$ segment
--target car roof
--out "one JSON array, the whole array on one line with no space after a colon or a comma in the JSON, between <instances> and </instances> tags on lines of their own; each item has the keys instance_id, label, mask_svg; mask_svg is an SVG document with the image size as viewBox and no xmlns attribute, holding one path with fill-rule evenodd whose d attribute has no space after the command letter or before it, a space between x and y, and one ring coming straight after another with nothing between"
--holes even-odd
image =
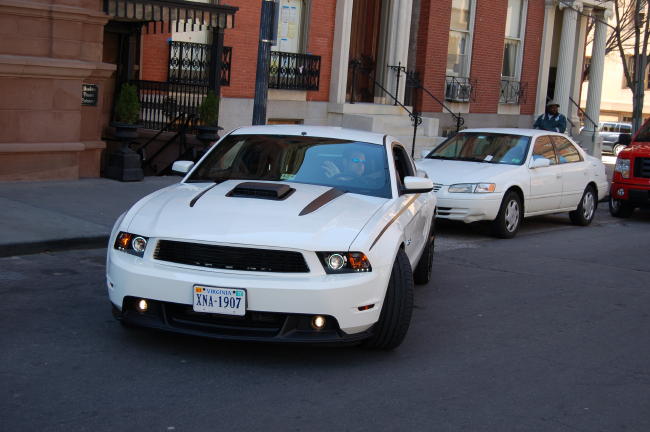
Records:
<instances>
[{"instance_id":1,"label":"car roof","mask_svg":"<svg viewBox=\"0 0 650 432\"><path fill-rule=\"evenodd\" d=\"M316 137L342 139L383 145L385 135L366 131L328 126L290 125L265 125L261 126L254 126L242 127L232 131L232 135L255 135L259 134L300 136L302 135Z\"/></svg>"},{"instance_id":2,"label":"car roof","mask_svg":"<svg viewBox=\"0 0 650 432\"><path fill-rule=\"evenodd\" d=\"M490 133L509 134L514 135L527 136L532 137L540 135L555 135L570 138L566 135L561 133L543 130L536 129L514 128L474 128L472 129L465 129L460 132L465 133Z\"/></svg>"}]
</instances>

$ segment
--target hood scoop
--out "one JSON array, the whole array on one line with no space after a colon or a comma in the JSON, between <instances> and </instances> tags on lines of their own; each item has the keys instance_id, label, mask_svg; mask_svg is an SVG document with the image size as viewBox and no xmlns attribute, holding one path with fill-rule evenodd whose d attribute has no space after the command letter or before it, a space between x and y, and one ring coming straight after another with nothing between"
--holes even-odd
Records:
<instances>
[{"instance_id":1,"label":"hood scoop","mask_svg":"<svg viewBox=\"0 0 650 432\"><path fill-rule=\"evenodd\" d=\"M225 195L231 197L251 198L273 200L284 200L296 190L285 184L265 183L259 182L245 182L239 184Z\"/></svg>"}]
</instances>

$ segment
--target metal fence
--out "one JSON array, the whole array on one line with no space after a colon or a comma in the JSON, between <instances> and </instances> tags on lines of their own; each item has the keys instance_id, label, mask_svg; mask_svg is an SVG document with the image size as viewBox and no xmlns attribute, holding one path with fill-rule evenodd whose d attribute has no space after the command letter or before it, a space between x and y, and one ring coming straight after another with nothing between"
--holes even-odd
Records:
<instances>
[{"instance_id":1,"label":"metal fence","mask_svg":"<svg viewBox=\"0 0 650 432\"><path fill-rule=\"evenodd\" d=\"M446 76L445 95L445 100L455 102L466 102L475 101L476 87L476 80L465 77Z\"/></svg>"},{"instance_id":2,"label":"metal fence","mask_svg":"<svg viewBox=\"0 0 650 432\"><path fill-rule=\"evenodd\" d=\"M309 90L314 91L319 89L321 56L306 54L301 54L272 51L269 72L269 88L276 89L299 90Z\"/></svg>"},{"instance_id":3,"label":"metal fence","mask_svg":"<svg viewBox=\"0 0 650 432\"><path fill-rule=\"evenodd\" d=\"M516 104L525 103L526 97L527 83L525 82L517 81L509 79L502 79L500 87L500 96L499 103L504 104Z\"/></svg>"},{"instance_id":4,"label":"metal fence","mask_svg":"<svg viewBox=\"0 0 650 432\"><path fill-rule=\"evenodd\" d=\"M137 87L141 106L141 124L147 129L161 130L167 126L168 131L179 131L181 123L174 124L174 120L181 114L187 114L192 116L188 132L194 132L197 124L198 108L210 89L207 85L187 84L139 80L130 82Z\"/></svg>"}]
</instances>

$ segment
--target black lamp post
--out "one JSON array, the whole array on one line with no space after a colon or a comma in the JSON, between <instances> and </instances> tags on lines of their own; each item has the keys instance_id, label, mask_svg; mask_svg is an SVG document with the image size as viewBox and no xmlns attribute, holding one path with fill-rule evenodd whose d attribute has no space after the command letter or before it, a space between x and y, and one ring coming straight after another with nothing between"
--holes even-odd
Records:
<instances>
[{"instance_id":1,"label":"black lamp post","mask_svg":"<svg viewBox=\"0 0 650 432\"><path fill-rule=\"evenodd\" d=\"M276 10L276 0L262 0L258 52L255 92L252 123L254 125L262 125L266 124L266 117L268 92L270 57L270 48L274 43L274 33Z\"/></svg>"}]
</instances>

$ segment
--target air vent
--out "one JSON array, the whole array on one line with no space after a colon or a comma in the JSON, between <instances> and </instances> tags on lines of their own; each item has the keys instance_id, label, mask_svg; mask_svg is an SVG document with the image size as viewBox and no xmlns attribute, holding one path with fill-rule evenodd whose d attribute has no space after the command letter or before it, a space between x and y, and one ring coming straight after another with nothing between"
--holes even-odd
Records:
<instances>
[{"instance_id":1,"label":"air vent","mask_svg":"<svg viewBox=\"0 0 650 432\"><path fill-rule=\"evenodd\" d=\"M273 200L281 200L285 199L292 194L295 190L284 184L265 183L257 182L245 182L238 185L225 195L229 197L234 197L253 198Z\"/></svg>"}]
</instances>

